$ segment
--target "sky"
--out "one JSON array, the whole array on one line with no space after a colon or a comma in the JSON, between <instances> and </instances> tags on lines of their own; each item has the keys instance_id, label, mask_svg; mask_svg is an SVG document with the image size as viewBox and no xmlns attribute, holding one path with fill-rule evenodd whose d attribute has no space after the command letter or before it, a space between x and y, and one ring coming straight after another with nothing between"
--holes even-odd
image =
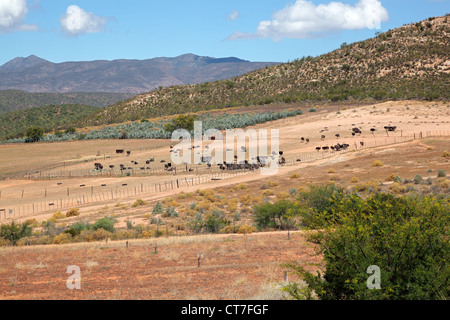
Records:
<instances>
[{"instance_id":1,"label":"sky","mask_svg":"<svg viewBox=\"0 0 450 320\"><path fill-rule=\"evenodd\" d=\"M232 56L251 61L272 62L289 62L307 55L315 56L335 50L344 42L351 43L374 37L376 32L384 32L409 23L420 21L433 16L442 16L450 12L450 0L225 0L73 0L0 0L0 66L13 58L34 55L53 62L128 59L150 59L156 57L174 57L188 53L219 58Z\"/></svg>"}]
</instances>

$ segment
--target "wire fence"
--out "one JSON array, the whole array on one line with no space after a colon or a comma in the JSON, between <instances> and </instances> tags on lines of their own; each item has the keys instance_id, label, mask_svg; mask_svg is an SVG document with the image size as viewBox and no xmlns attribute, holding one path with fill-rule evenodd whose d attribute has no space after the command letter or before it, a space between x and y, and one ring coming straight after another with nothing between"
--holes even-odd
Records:
<instances>
[{"instance_id":1,"label":"wire fence","mask_svg":"<svg viewBox=\"0 0 450 320\"><path fill-rule=\"evenodd\" d=\"M208 167L204 165L194 168L185 166L175 167L169 172L164 169L141 170L126 171L130 173L118 173L111 170L99 171L80 170L56 171L49 173L40 172L39 175L30 175L28 179L45 179L87 177L107 177L128 175L133 176L169 175L173 177L165 181L153 183L139 183L132 186L125 184L117 188L103 191L102 188L86 187L82 184L79 189L62 188L58 198L47 194L47 189L43 190L44 194L40 196L41 200L19 205L11 205L6 208L0 204L0 222L2 221L26 217L39 213L69 209L78 206L89 204L99 203L139 196L155 194L197 185L203 185L211 181L226 179L256 171L247 169L227 170L222 170L217 166ZM411 135L399 135L367 140L361 138L359 143L355 142L345 150L337 151L332 149L303 153L293 156L285 156L285 160L280 166L290 166L301 163L305 163L333 157L337 155L364 149L401 143L413 140L434 137L450 136L450 132L444 131L415 132ZM18 199L24 199L24 189L20 194L8 197ZM7 195L0 190L0 202Z\"/></svg>"}]
</instances>

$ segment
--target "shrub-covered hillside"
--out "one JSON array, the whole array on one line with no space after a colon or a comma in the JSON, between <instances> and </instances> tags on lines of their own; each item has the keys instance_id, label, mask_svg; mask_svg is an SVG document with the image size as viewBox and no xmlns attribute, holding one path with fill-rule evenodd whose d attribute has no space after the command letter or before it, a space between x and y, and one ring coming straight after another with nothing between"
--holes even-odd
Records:
<instances>
[{"instance_id":1,"label":"shrub-covered hillside","mask_svg":"<svg viewBox=\"0 0 450 320\"><path fill-rule=\"evenodd\" d=\"M424 21L407 25L378 35L374 38L349 45L343 44L340 49L318 57L307 57L283 64L269 67L232 79L188 86L176 86L158 90L119 103L99 112L92 117L83 119L78 125L96 125L116 123L130 120L220 108L278 103L292 103L306 101L337 101L352 100L449 99L450 85L450 51L449 40L450 29L448 16L431 18Z\"/></svg>"},{"instance_id":2,"label":"shrub-covered hillside","mask_svg":"<svg viewBox=\"0 0 450 320\"><path fill-rule=\"evenodd\" d=\"M23 137L28 127L36 126L41 128L48 132L58 129L65 130L72 126L72 124L81 118L92 114L98 110L98 108L94 107L79 105L52 105L50 106L46 106L23 110L2 114L0 114L0 140L5 140L18 137Z\"/></svg>"}]
</instances>

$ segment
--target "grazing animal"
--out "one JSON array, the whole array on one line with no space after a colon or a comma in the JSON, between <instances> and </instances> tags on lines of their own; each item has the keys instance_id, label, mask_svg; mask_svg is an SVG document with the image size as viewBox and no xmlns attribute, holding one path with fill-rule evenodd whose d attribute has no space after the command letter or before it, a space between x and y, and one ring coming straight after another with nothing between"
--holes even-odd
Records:
<instances>
[{"instance_id":1,"label":"grazing animal","mask_svg":"<svg viewBox=\"0 0 450 320\"><path fill-rule=\"evenodd\" d=\"M336 136L335 134L336 138L340 139L338 138L340 138L340 134L336 134Z\"/></svg>"},{"instance_id":2,"label":"grazing animal","mask_svg":"<svg viewBox=\"0 0 450 320\"><path fill-rule=\"evenodd\" d=\"M310 139L308 137L306 140L306 143L309 143Z\"/></svg>"},{"instance_id":3,"label":"grazing animal","mask_svg":"<svg viewBox=\"0 0 450 320\"><path fill-rule=\"evenodd\" d=\"M98 170L103 170L103 165L102 167L101 163L94 163L95 169Z\"/></svg>"},{"instance_id":4,"label":"grazing animal","mask_svg":"<svg viewBox=\"0 0 450 320\"><path fill-rule=\"evenodd\" d=\"M323 135L321 136L321 140L323 140L327 137L324 135Z\"/></svg>"},{"instance_id":5,"label":"grazing animal","mask_svg":"<svg viewBox=\"0 0 450 320\"><path fill-rule=\"evenodd\" d=\"M321 147L316 147L316 150L319 151L321 150Z\"/></svg>"}]
</instances>

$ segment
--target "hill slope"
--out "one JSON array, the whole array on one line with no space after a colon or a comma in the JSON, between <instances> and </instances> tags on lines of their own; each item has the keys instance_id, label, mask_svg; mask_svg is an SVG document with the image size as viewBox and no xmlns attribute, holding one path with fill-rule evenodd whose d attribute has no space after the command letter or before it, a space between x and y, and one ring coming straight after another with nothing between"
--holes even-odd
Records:
<instances>
[{"instance_id":1,"label":"hill slope","mask_svg":"<svg viewBox=\"0 0 450 320\"><path fill-rule=\"evenodd\" d=\"M275 63L269 62L251 62L235 58L220 58L202 57L191 54L188 54L173 58L158 58L143 60L128 60L72 62L53 63L35 56L24 58L16 58L0 67L0 90L15 89L31 92L95 92L138 93L147 92L156 88L174 85L192 84L218 80L237 76Z\"/></svg>"},{"instance_id":2,"label":"hill slope","mask_svg":"<svg viewBox=\"0 0 450 320\"><path fill-rule=\"evenodd\" d=\"M89 105L94 107L103 108L118 102L135 96L134 94L112 93L33 93L29 93L18 90L6 90L4 91L0 91L0 114L19 110L26 109L48 105L67 104Z\"/></svg>"},{"instance_id":3,"label":"hill slope","mask_svg":"<svg viewBox=\"0 0 450 320\"><path fill-rule=\"evenodd\" d=\"M343 46L339 49L327 54L314 58L304 58L292 62L264 68L232 79L196 85L178 86L153 91L114 105L79 123L78 125L107 124L163 115L192 112L217 108L269 104L274 102L289 103L306 101L381 100L394 99L448 99L450 90L450 50L449 41L450 37L449 16L427 19L421 22L404 26L365 41Z\"/></svg>"},{"instance_id":4,"label":"hill slope","mask_svg":"<svg viewBox=\"0 0 450 320\"><path fill-rule=\"evenodd\" d=\"M49 106L44 106L2 114L0 114L0 140L19 137L23 137L27 127L36 126L43 128L47 132L56 129L66 129L72 126L72 124L81 118L92 114L98 110L98 108L88 106L76 105L53 105Z\"/></svg>"}]
</instances>

